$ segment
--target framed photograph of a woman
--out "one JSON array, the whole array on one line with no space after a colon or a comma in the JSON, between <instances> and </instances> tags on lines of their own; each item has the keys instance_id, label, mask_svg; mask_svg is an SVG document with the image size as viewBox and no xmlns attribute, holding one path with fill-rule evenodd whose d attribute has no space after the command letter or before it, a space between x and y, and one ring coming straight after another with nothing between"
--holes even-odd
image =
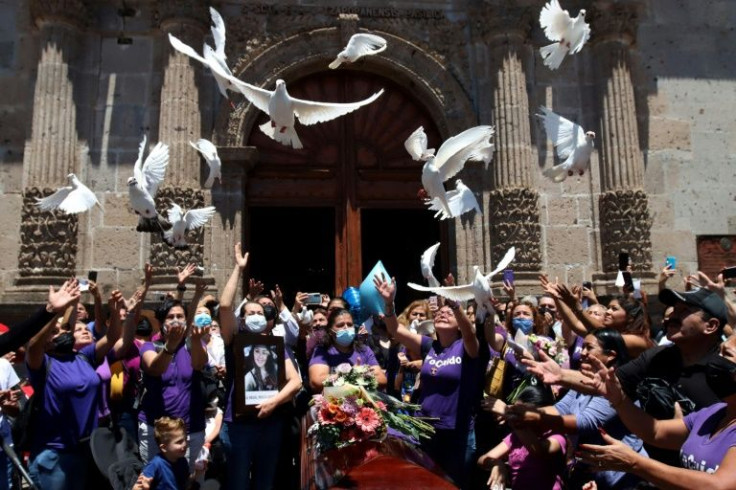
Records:
<instances>
[{"instance_id":1,"label":"framed photograph of a woman","mask_svg":"<svg viewBox=\"0 0 736 490\"><path fill-rule=\"evenodd\" d=\"M255 407L264 401L276 395L286 382L284 361L285 357L283 338L276 336L268 336L246 333L240 333L235 336L233 344L235 359L235 370L234 389L236 414L240 415L256 412Z\"/></svg>"}]
</instances>

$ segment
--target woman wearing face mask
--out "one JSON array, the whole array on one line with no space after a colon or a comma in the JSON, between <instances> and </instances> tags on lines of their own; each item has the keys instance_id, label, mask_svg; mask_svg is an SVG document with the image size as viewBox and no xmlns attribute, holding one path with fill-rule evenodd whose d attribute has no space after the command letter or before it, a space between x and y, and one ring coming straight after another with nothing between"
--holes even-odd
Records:
<instances>
[{"instance_id":1,"label":"woman wearing face mask","mask_svg":"<svg viewBox=\"0 0 736 490\"><path fill-rule=\"evenodd\" d=\"M605 445L582 445L582 458L591 465L606 469L615 469L632 473L662 489L736 489L736 334L732 336L721 345L720 357L713 360L707 365L706 382L722 401L681 418L657 421L630 401L624 393L613 370L599 363L593 363L594 370L589 383L615 407L626 426L647 442L658 447L680 450L682 468L676 468L642 456L634 452L613 437L603 434Z\"/></svg>"},{"instance_id":2,"label":"woman wearing face mask","mask_svg":"<svg viewBox=\"0 0 736 490\"><path fill-rule=\"evenodd\" d=\"M207 355L202 338L210 328L186 325L186 310L178 300L167 300L156 310L156 317L161 323L161 341L156 343L148 342L141 347L141 368L144 374L143 379L144 392L142 396L138 430L140 455L144 462L148 462L159 451L154 436L154 424L157 419L163 416L182 418L187 425L188 443L187 458L192 469L204 442L205 417L204 412L206 404L202 390L202 372L207 362Z\"/></svg>"},{"instance_id":3,"label":"woman wearing face mask","mask_svg":"<svg viewBox=\"0 0 736 490\"><path fill-rule=\"evenodd\" d=\"M238 329L246 332L264 335L272 335L271 327L264 314L264 308L259 303L248 301L242 307L242 319L239 326L235 315L234 300L239 285L242 272L248 264L248 253L242 254L240 242L235 247L235 266L220 299L220 320L221 334L226 347L227 374L226 379L226 406L223 425L220 436L227 459L227 488L240 490L253 488L258 489L269 489L274 487L275 474L280 452L285 418L288 414L287 406L303 385L294 365L293 356L288 348L285 349L285 371L286 385L272 397L254 408L258 411L251 415L236 416L233 406L234 367L235 363L233 349L229 348Z\"/></svg>"},{"instance_id":4,"label":"woman wearing face mask","mask_svg":"<svg viewBox=\"0 0 736 490\"><path fill-rule=\"evenodd\" d=\"M356 330L351 313L345 309L335 309L329 314L326 332L323 338L322 344L316 347L309 365L309 376L310 386L314 393L320 393L323 388L323 382L338 365L345 363L353 365L366 365L371 367L378 383L379 387L385 387L387 380L377 361L375 356L371 349L356 340Z\"/></svg>"},{"instance_id":5,"label":"woman wearing face mask","mask_svg":"<svg viewBox=\"0 0 736 490\"><path fill-rule=\"evenodd\" d=\"M32 439L29 472L38 488L54 490L84 489L89 453L88 440L92 430L96 428L100 381L95 370L120 335L121 326L119 319L114 316L106 333L95 343L87 327L80 323L80 327L72 331L68 324L58 324L55 318L49 323L29 342L26 357L30 380L37 396L40 410L32 421L34 433ZM122 296L119 291L113 291L111 298L111 309L122 304ZM74 281L65 285L63 289L79 298L78 284ZM69 308L76 308L76 304L72 302Z\"/></svg>"},{"instance_id":6,"label":"woman wearing face mask","mask_svg":"<svg viewBox=\"0 0 736 490\"><path fill-rule=\"evenodd\" d=\"M596 444L602 441L600 429L623 440L623 444L634 453L647 457L642 440L632 434L622 422L614 408L601 396L590 395L571 390L554 405L538 409L519 404L506 406L503 401L489 398L483 403L487 409L502 414L516 427L550 430L572 435L575 449L581 444L590 443ZM606 366L615 368L627 362L629 358L621 334L613 329L608 328L597 330L586 336L583 344L582 357L583 366L596 362ZM569 478L570 488L578 488L593 479L599 490L612 489L630 489L637 485L639 478L634 475L628 475L623 471L600 471L587 465L579 464L574 467Z\"/></svg>"}]
</instances>

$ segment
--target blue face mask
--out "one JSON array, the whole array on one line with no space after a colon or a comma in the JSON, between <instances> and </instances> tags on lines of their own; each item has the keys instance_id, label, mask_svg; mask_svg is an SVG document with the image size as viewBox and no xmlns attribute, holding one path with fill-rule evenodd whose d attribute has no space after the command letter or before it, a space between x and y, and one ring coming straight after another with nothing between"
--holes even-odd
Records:
<instances>
[{"instance_id":1,"label":"blue face mask","mask_svg":"<svg viewBox=\"0 0 736 490\"><path fill-rule=\"evenodd\" d=\"M194 319L194 323L197 327L202 328L206 327L211 325L212 319L210 315L206 313L200 313L195 315Z\"/></svg>"},{"instance_id":2,"label":"blue face mask","mask_svg":"<svg viewBox=\"0 0 736 490\"><path fill-rule=\"evenodd\" d=\"M512 324L515 330L521 330L525 335L529 335L533 329L533 320L526 318L512 318Z\"/></svg>"},{"instance_id":3,"label":"blue face mask","mask_svg":"<svg viewBox=\"0 0 736 490\"><path fill-rule=\"evenodd\" d=\"M350 328L337 331L335 335L335 340L337 344L343 347L347 347L351 345L355 337L355 328Z\"/></svg>"}]
</instances>

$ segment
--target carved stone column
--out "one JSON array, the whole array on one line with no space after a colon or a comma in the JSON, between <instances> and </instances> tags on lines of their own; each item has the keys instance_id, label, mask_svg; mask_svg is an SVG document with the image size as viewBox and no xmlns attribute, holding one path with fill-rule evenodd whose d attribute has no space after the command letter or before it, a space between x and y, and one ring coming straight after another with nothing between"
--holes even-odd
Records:
<instances>
[{"instance_id":1,"label":"carved stone column","mask_svg":"<svg viewBox=\"0 0 736 490\"><path fill-rule=\"evenodd\" d=\"M200 99L200 90L202 67L200 63L173 49L168 42L168 34L172 34L201 53L201 49L208 26L210 16L206 4L199 0L184 2L165 0L157 3L157 16L162 35L164 58L163 84L161 90L158 140L169 145L170 163L164 183L156 198L158 212L164 212L174 201L185 210L205 206L211 199L209 191L200 189L200 156L188 143L203 137L202 130ZM175 273L176 268L191 263L202 264L204 249L204 230L200 228L187 234L187 241L191 244L188 250L178 251L168 246L156 235L151 235L151 262L160 274L166 275Z\"/></svg>"},{"instance_id":2,"label":"carved stone column","mask_svg":"<svg viewBox=\"0 0 736 490\"><path fill-rule=\"evenodd\" d=\"M541 228L539 216L538 193L532 188L533 181L532 170L535 165L531 140L525 62L530 59L532 48L527 42L532 25L533 13L529 8L501 5L487 6L476 27L482 32L485 55L485 59L480 61L487 65L489 86L485 92L491 93L491 99L483 102L486 115L483 119L490 118L497 131L495 136L496 152L493 163L485 174L488 190L484 217L490 233L492 263L496 263L512 245L516 247L516 259L513 266L514 270L522 272L521 279L535 280L541 266Z\"/></svg>"},{"instance_id":3,"label":"carved stone column","mask_svg":"<svg viewBox=\"0 0 736 490\"><path fill-rule=\"evenodd\" d=\"M595 33L594 56L597 62L597 76L601 97L599 147L601 179L601 195L599 200L602 260L602 271L608 280L618 270L618 254L623 251L629 252L635 271L650 272L652 268L651 231L652 220L648 208L648 201L642 187L644 171L643 156L640 148L634 88L631 76L630 49L635 40L638 23L637 2L614 4L610 2L598 2L593 9L591 30Z\"/></svg>"},{"instance_id":4,"label":"carved stone column","mask_svg":"<svg viewBox=\"0 0 736 490\"><path fill-rule=\"evenodd\" d=\"M81 148L78 143L76 120L76 108L73 94L80 48L80 35L86 24L88 15L83 2L78 0L35 0L30 3L31 14L39 30L40 46L34 95L31 135L24 152L24 184L22 216L20 233L19 274L18 284L48 284L49 277L68 277L75 274L78 220L76 215L66 215L61 212L40 212L35 205L36 198L51 195L59 186L67 184L67 174L78 171Z\"/></svg>"}]
</instances>

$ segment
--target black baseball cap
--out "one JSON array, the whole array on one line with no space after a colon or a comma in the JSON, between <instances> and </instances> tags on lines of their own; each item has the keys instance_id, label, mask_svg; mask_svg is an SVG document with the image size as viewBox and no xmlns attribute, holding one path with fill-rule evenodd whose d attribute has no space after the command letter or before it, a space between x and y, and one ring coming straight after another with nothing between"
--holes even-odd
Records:
<instances>
[{"instance_id":1,"label":"black baseball cap","mask_svg":"<svg viewBox=\"0 0 736 490\"><path fill-rule=\"evenodd\" d=\"M659 294L659 300L663 303L669 306L673 306L677 303L680 302L697 307L719 320L721 329L727 324L727 308L725 302L715 293L705 288L700 288L693 291L685 292L680 292L669 289L663 289Z\"/></svg>"}]
</instances>

